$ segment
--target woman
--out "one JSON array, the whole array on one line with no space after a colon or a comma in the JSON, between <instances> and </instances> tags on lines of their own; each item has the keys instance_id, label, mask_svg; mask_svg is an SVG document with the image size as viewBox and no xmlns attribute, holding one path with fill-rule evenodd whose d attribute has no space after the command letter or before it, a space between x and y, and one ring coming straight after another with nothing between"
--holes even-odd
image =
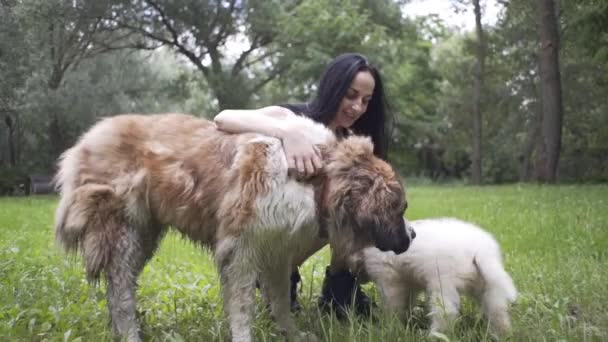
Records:
<instances>
[{"instance_id":1,"label":"woman","mask_svg":"<svg viewBox=\"0 0 608 342\"><path fill-rule=\"evenodd\" d=\"M276 137L282 140L289 166L303 176L311 176L322 168L322 162L314 145L290 122L289 118L296 114L305 115L325 125L336 133L339 138L352 133L370 136L374 144L374 154L383 159L387 158L389 117L381 77L377 69L368 62L367 58L359 54L349 53L338 56L327 66L320 80L316 96L309 103L272 106L254 110L224 110L217 115L214 120L219 129L232 133L255 132ZM362 291L354 276L349 273L345 260L340 260L332 254L331 262L326 271L320 303L322 308L335 310L338 315L342 316L354 297L355 308L358 313L369 313L370 301ZM294 271L291 290L292 310L299 308L296 297L299 274ZM297 262L298 266L327 243L320 239L318 245L307 255Z\"/></svg>"}]
</instances>

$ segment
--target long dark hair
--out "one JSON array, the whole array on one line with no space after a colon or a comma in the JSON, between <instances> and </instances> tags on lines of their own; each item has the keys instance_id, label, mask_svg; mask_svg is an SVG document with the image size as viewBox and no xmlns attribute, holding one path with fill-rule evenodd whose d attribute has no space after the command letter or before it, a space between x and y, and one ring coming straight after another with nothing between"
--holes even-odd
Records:
<instances>
[{"instance_id":1,"label":"long dark hair","mask_svg":"<svg viewBox=\"0 0 608 342\"><path fill-rule=\"evenodd\" d=\"M357 73L364 71L370 72L375 82L374 90L366 111L351 127L352 131L357 134L370 136L374 144L374 152L378 157L386 159L388 150L391 120L380 74L375 66L371 65L364 55L353 53L347 53L336 57L326 68L319 82L317 94L308 105L307 115L317 121L327 125L335 118L340 105Z\"/></svg>"}]
</instances>

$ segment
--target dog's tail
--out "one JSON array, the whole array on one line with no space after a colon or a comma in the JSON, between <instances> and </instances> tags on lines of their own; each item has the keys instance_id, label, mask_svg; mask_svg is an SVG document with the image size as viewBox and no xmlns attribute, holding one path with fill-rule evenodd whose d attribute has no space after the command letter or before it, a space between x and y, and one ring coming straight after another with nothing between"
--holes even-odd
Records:
<instances>
[{"instance_id":1,"label":"dog's tail","mask_svg":"<svg viewBox=\"0 0 608 342\"><path fill-rule=\"evenodd\" d=\"M483 290L481 301L492 331L500 335L510 330L511 324L508 312L510 304L516 300L517 292L512 279L504 269L502 264L498 245L492 252L484 255L479 255L474 258L473 262L478 272L485 283Z\"/></svg>"},{"instance_id":2,"label":"dog's tail","mask_svg":"<svg viewBox=\"0 0 608 342\"><path fill-rule=\"evenodd\" d=\"M85 259L87 276L90 281L97 281L101 272L109 263L113 246L120 238L120 230L124 223L124 212L122 203L111 186L97 184L85 184L75 188L63 189L55 217L55 236L60 245L68 252L76 252L80 250Z\"/></svg>"},{"instance_id":3,"label":"dog's tail","mask_svg":"<svg viewBox=\"0 0 608 342\"><path fill-rule=\"evenodd\" d=\"M504 269L501 259L499 255L485 255L481 256L477 256L472 260L478 272L485 283L485 296L492 298L495 300L502 298L505 302L505 304L514 302L517 297L517 291L512 279L508 273Z\"/></svg>"}]
</instances>

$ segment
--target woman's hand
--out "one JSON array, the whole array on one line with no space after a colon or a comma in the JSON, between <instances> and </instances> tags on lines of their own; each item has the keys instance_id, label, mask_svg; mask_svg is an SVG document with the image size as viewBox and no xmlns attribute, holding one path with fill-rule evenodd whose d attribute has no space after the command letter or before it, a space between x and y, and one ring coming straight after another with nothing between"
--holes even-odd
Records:
<instances>
[{"instance_id":1,"label":"woman's hand","mask_svg":"<svg viewBox=\"0 0 608 342\"><path fill-rule=\"evenodd\" d=\"M290 110L286 108L278 106L270 106L255 110L225 110L218 114L214 119L218 129L232 133L254 132L275 137L281 139L290 169L297 172L297 177L309 177L317 173L322 167L320 153L308 136L302 132L302 127L292 121L296 115Z\"/></svg>"},{"instance_id":2,"label":"woman's hand","mask_svg":"<svg viewBox=\"0 0 608 342\"><path fill-rule=\"evenodd\" d=\"M319 149L309 140L310 139L295 128L287 131L282 140L286 156L290 169L297 171L297 176L306 178L314 175L321 170L323 166Z\"/></svg>"}]
</instances>

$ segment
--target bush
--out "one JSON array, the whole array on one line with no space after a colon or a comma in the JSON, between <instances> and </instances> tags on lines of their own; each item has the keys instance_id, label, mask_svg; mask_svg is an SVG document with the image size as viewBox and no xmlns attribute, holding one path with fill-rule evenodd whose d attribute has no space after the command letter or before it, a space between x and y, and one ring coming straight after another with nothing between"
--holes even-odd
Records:
<instances>
[{"instance_id":1,"label":"bush","mask_svg":"<svg viewBox=\"0 0 608 342\"><path fill-rule=\"evenodd\" d=\"M28 172L19 167L9 168L2 167L0 170L0 196L8 196L23 195L27 194L29 187Z\"/></svg>"}]
</instances>

